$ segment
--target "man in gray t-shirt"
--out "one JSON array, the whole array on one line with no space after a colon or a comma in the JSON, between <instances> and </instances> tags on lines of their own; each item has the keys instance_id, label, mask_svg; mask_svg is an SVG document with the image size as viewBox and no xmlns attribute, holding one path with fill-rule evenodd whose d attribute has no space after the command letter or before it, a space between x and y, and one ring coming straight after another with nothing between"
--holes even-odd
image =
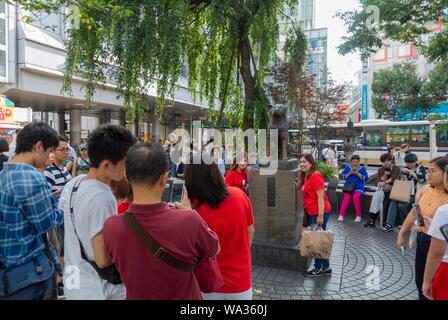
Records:
<instances>
[{"instance_id":1,"label":"man in gray t-shirt","mask_svg":"<svg viewBox=\"0 0 448 320\"><path fill-rule=\"evenodd\" d=\"M91 166L88 174L77 177L68 183L62 193L59 206L64 211L65 237L65 262L67 267L64 276L64 291L67 299L125 299L125 289L123 285L110 283L100 277L96 269L111 267L113 263L106 251L102 232L105 220L111 216L117 214L117 204L109 185L112 180L119 181L124 178L124 158L129 148L136 142L130 131L121 126L109 124L101 126L92 132L88 141ZM82 258L81 249L84 249L87 259ZM91 265L96 264L96 268Z\"/></svg>"}]
</instances>

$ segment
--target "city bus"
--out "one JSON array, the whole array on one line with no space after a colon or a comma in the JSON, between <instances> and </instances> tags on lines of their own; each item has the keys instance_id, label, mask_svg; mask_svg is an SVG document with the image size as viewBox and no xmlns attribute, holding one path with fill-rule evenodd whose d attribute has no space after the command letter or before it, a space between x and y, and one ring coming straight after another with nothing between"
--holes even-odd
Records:
<instances>
[{"instance_id":1,"label":"city bus","mask_svg":"<svg viewBox=\"0 0 448 320\"><path fill-rule=\"evenodd\" d=\"M318 141L321 149L322 149L326 146L330 145L334 145L337 152L338 159L343 159L343 140L341 139L333 140L335 139L326 139L326 137ZM289 142L292 146L292 150L295 156L298 156L300 153L299 147L301 142L300 137L300 130L295 129L291 129L287 132L289 132ZM311 139L309 131L311 127L309 127L303 131L302 152L305 153L311 153L311 148L310 143L314 141L316 143L315 139Z\"/></svg>"},{"instance_id":2,"label":"city bus","mask_svg":"<svg viewBox=\"0 0 448 320\"><path fill-rule=\"evenodd\" d=\"M365 165L381 165L379 158L381 154L387 152L387 147L392 146L398 149L401 144L406 143L410 145L410 150L417 155L420 163L427 165L430 160L436 157L448 155L448 130L438 130L437 125L443 122L437 122L431 125L430 121L407 121L393 122L385 120L366 120L354 124L353 130L358 130L359 136L356 140L356 149L355 154L359 155ZM337 124L332 126L331 134L328 135L333 139L344 139L343 133L347 126L346 124Z\"/></svg>"},{"instance_id":3,"label":"city bus","mask_svg":"<svg viewBox=\"0 0 448 320\"><path fill-rule=\"evenodd\" d=\"M437 124L431 125L429 121L410 121L394 122L381 120L379 121L362 121L359 125L363 128L362 137L357 145L357 152L364 160L368 164L380 164L379 158L381 154L387 151L387 146L392 146L398 148L401 144L406 143L410 145L410 151L416 154L420 162L426 165L432 159L439 156L445 156L448 152L448 130L437 130Z\"/></svg>"}]
</instances>

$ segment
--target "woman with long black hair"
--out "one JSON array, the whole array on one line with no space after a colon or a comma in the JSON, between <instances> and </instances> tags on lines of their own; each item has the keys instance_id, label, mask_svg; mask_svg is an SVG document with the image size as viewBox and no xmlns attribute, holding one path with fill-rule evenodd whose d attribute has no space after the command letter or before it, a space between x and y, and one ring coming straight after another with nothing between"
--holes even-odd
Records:
<instances>
[{"instance_id":1,"label":"woman with long black hair","mask_svg":"<svg viewBox=\"0 0 448 320\"><path fill-rule=\"evenodd\" d=\"M252 300L252 294L251 255L250 248L254 233L254 220L251 203L246 194L238 187L226 186L216 163L206 164L201 161L201 164L186 164L184 174L185 184L191 203L210 228L218 235L221 249L217 259L224 281L224 286L212 293L204 294L204 300Z\"/></svg>"}]
</instances>

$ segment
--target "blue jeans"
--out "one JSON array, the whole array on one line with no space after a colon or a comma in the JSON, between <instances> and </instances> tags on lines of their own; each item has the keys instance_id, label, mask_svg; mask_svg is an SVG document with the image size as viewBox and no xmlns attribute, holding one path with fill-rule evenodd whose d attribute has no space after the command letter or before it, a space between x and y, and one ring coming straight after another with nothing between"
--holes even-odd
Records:
<instances>
[{"instance_id":1,"label":"blue jeans","mask_svg":"<svg viewBox=\"0 0 448 320\"><path fill-rule=\"evenodd\" d=\"M395 201L391 201L388 211L387 216L387 223L391 225L392 227L395 225L397 214L398 212L400 215L401 220L401 224L403 223L406 218L409 211L410 206L414 203L415 199L415 196L411 196L410 202L408 203L399 202Z\"/></svg>"},{"instance_id":2,"label":"blue jeans","mask_svg":"<svg viewBox=\"0 0 448 320\"><path fill-rule=\"evenodd\" d=\"M314 267L318 270L324 268L326 269L330 267L329 260L325 259L315 259L315 262ZM327 225L330 218L330 212L324 214L324 221L322 227L323 230L327 230ZM315 216L309 216L310 220L310 225L316 224L318 216L317 215Z\"/></svg>"},{"instance_id":3,"label":"blue jeans","mask_svg":"<svg viewBox=\"0 0 448 320\"><path fill-rule=\"evenodd\" d=\"M176 164L170 162L169 171L169 176L173 178L176 176L176 171L177 167Z\"/></svg>"}]
</instances>

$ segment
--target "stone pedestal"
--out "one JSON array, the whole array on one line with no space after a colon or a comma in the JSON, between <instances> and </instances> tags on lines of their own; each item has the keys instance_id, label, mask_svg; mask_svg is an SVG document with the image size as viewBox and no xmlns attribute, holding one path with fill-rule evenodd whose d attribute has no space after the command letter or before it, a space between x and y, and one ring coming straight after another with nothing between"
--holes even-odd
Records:
<instances>
[{"instance_id":1,"label":"stone pedestal","mask_svg":"<svg viewBox=\"0 0 448 320\"><path fill-rule=\"evenodd\" d=\"M307 259L300 256L299 244L303 221L304 212L303 205L303 193L298 191L293 182L299 172L296 159L293 160L279 161L279 169L275 175L269 175L265 176L261 175L259 170L251 170L249 174L250 188L250 198L253 208L255 223L255 232L254 241L252 247L252 256L254 264L276 267L280 267L302 271L306 269Z\"/></svg>"}]
</instances>

